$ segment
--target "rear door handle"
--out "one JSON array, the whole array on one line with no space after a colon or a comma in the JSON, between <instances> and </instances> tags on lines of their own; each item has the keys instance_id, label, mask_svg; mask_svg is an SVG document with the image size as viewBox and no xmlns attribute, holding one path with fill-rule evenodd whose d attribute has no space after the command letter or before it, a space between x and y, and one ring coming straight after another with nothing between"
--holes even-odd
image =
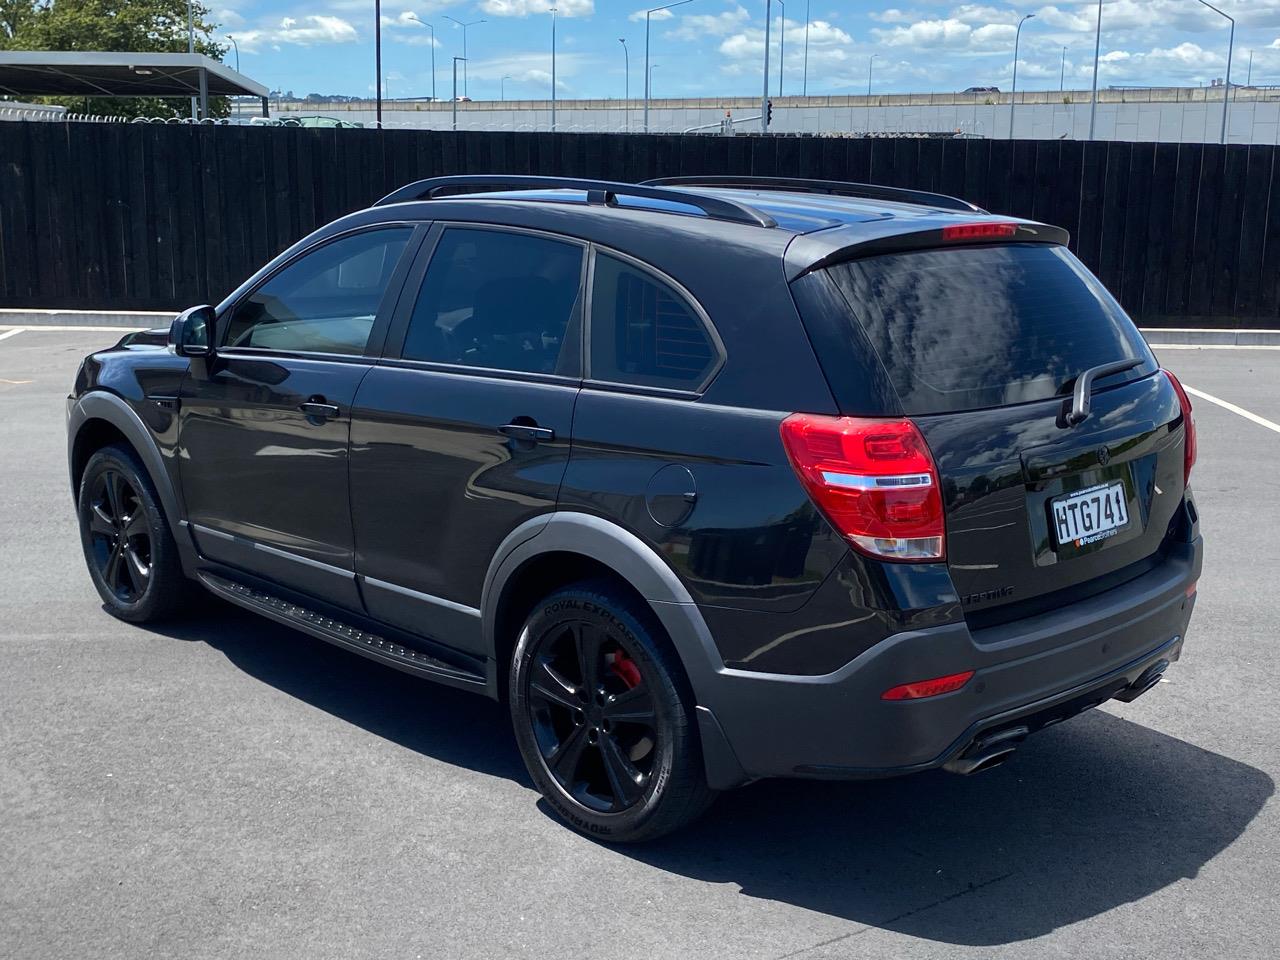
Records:
<instances>
[{"instance_id":1,"label":"rear door handle","mask_svg":"<svg viewBox=\"0 0 1280 960\"><path fill-rule=\"evenodd\" d=\"M299 404L297 409L309 417L328 419L337 418L340 412L338 405L329 403L321 399L312 399Z\"/></svg>"},{"instance_id":2,"label":"rear door handle","mask_svg":"<svg viewBox=\"0 0 1280 960\"><path fill-rule=\"evenodd\" d=\"M502 435L518 440L534 442L553 440L555 435L553 429L539 426L517 423L510 423L497 428Z\"/></svg>"}]
</instances>

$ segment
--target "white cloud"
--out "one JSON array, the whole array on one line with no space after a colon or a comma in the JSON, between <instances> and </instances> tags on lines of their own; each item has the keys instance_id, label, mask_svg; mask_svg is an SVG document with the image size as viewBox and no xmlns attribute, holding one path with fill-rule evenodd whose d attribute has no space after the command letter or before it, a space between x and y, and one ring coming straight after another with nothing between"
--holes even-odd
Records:
<instances>
[{"instance_id":1,"label":"white cloud","mask_svg":"<svg viewBox=\"0 0 1280 960\"><path fill-rule=\"evenodd\" d=\"M351 23L339 17L328 15L308 15L301 18L285 17L274 27L244 31L236 34L237 41L247 50L253 50L264 44L276 49L282 44L305 46L352 43L358 41L359 35Z\"/></svg>"},{"instance_id":2,"label":"white cloud","mask_svg":"<svg viewBox=\"0 0 1280 960\"><path fill-rule=\"evenodd\" d=\"M651 12L648 17L650 23L663 20L671 20L675 15L671 9L662 9ZM635 22L644 22L649 8L634 11L629 15L628 20Z\"/></svg>"},{"instance_id":3,"label":"white cloud","mask_svg":"<svg viewBox=\"0 0 1280 960\"><path fill-rule=\"evenodd\" d=\"M536 14L546 14L553 5L557 8L557 15L561 17L572 17L589 16L594 14L594 0L482 0L478 7L481 11L492 16L503 17L525 17Z\"/></svg>"},{"instance_id":4,"label":"white cloud","mask_svg":"<svg viewBox=\"0 0 1280 960\"><path fill-rule=\"evenodd\" d=\"M734 8L718 14L692 14L681 17L679 26L664 35L673 39L695 41L709 37L724 36L733 33L751 20L751 14L743 7L736 4Z\"/></svg>"}]
</instances>

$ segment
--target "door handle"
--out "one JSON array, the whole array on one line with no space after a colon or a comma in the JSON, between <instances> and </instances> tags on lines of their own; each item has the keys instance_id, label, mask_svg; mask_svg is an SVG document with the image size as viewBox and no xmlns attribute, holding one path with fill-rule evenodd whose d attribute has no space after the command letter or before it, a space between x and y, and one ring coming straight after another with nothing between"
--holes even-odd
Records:
<instances>
[{"instance_id":1,"label":"door handle","mask_svg":"<svg viewBox=\"0 0 1280 960\"><path fill-rule=\"evenodd\" d=\"M336 418L340 412L338 405L329 403L320 398L315 398L299 404L297 409L309 417L324 419Z\"/></svg>"},{"instance_id":2,"label":"door handle","mask_svg":"<svg viewBox=\"0 0 1280 960\"><path fill-rule=\"evenodd\" d=\"M530 442L549 441L553 440L555 435L552 429L531 424L515 423L510 423L497 428L499 433L513 439Z\"/></svg>"}]
</instances>

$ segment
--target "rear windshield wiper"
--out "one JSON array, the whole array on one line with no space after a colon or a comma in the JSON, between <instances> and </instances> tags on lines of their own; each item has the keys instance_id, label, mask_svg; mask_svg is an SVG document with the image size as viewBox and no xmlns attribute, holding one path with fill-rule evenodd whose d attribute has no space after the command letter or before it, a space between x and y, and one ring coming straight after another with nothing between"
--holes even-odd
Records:
<instances>
[{"instance_id":1,"label":"rear windshield wiper","mask_svg":"<svg viewBox=\"0 0 1280 960\"><path fill-rule=\"evenodd\" d=\"M1092 387L1095 379L1126 371L1140 365L1144 362L1143 358L1134 358L1101 364L1087 369L1075 377L1072 409L1065 415L1065 420L1068 425L1075 425L1084 421L1090 414Z\"/></svg>"}]
</instances>

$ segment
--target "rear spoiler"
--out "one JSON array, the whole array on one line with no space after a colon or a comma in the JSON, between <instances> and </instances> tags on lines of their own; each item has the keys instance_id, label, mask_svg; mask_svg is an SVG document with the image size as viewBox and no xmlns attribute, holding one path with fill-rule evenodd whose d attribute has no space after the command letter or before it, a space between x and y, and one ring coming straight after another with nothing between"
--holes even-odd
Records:
<instances>
[{"instance_id":1,"label":"rear spoiler","mask_svg":"<svg viewBox=\"0 0 1280 960\"><path fill-rule=\"evenodd\" d=\"M914 250L1008 243L1034 243L1066 246L1070 238L1069 232L1059 227L1027 221L993 217L969 218L942 216L920 220L904 231L901 218L858 224L854 227L837 227L796 236L787 247L785 261L788 282L838 262Z\"/></svg>"}]
</instances>

